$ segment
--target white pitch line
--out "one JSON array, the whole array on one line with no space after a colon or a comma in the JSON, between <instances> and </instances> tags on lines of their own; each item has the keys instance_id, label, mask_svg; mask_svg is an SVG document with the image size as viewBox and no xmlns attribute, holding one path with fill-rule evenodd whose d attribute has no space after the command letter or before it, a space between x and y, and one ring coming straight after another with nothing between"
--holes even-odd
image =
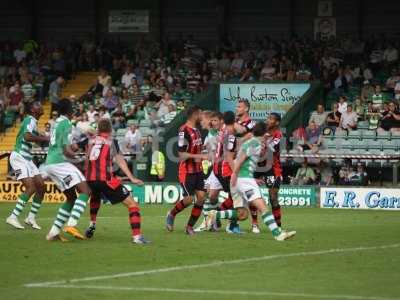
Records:
<instances>
[{"instance_id":1,"label":"white pitch line","mask_svg":"<svg viewBox=\"0 0 400 300\"><path fill-rule=\"evenodd\" d=\"M305 256L313 256L318 255L339 253L363 251L383 249L396 248L400 247L400 243L396 244L378 246L364 247L345 248L322 250L318 251L302 252L272 255L257 257L224 261L216 261L208 263L191 265L186 265L171 267L139 271L107 275L88 277L76 278L68 280L52 281L37 283L33 283L25 284L24 287L46 287L50 285L59 285L100 280L113 279L117 278L139 276L177 271L212 267L216 267L224 265L240 264L245 263L270 260L275 259Z\"/></svg>"},{"instance_id":2,"label":"white pitch line","mask_svg":"<svg viewBox=\"0 0 400 300\"><path fill-rule=\"evenodd\" d=\"M96 218L99 219L122 219L126 220L128 218L125 216L104 216L102 217L100 216ZM39 218L41 217L37 218L38 221L45 220L55 220L55 217L50 218L44 217L46 218ZM165 218L165 214L164 216L145 216L146 219L151 218Z\"/></svg>"},{"instance_id":3,"label":"white pitch line","mask_svg":"<svg viewBox=\"0 0 400 300\"><path fill-rule=\"evenodd\" d=\"M195 293L199 294L228 295L258 296L292 297L302 298L333 299L358 300L399 300L400 298L393 298L374 296L341 295L314 294L304 293L294 293L263 291L224 290L189 289L167 288L139 287L127 287L107 286L85 285L70 285L53 285L41 286L41 288L56 288L79 289L107 290L116 291L125 291L148 292L153 292L186 293L191 294Z\"/></svg>"}]
</instances>

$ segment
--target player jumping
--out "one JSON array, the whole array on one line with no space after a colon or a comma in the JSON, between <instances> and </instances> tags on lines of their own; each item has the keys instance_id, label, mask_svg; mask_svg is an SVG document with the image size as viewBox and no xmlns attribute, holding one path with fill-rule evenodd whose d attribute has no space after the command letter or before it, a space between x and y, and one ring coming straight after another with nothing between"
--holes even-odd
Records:
<instances>
[{"instance_id":1,"label":"player jumping","mask_svg":"<svg viewBox=\"0 0 400 300\"><path fill-rule=\"evenodd\" d=\"M254 136L241 145L234 167L230 182L232 195L234 203L234 209L223 212L212 211L209 215L207 223L214 224L218 219L223 217L232 220L237 220L241 221L247 219L248 215L248 205L250 204L260 212L263 221L270 230L274 238L278 241L283 241L294 236L296 233L295 231L287 232L282 230L276 223L273 215L269 212L261 193L261 191L254 177L254 173L257 167L257 164L263 154L263 143L267 129L267 124L260 122L255 125L253 131Z\"/></svg>"},{"instance_id":2,"label":"player jumping","mask_svg":"<svg viewBox=\"0 0 400 300\"><path fill-rule=\"evenodd\" d=\"M48 142L50 138L38 134L37 122L42 114L43 116L43 110L40 102L31 102L27 108L28 114L24 119L22 123L16 139L16 145L9 158L10 164L15 173L17 180L21 180L23 185L25 188L25 192L18 196L17 204L6 221L6 223L18 229L24 229L24 226L20 224L18 217L33 194L33 199L30 211L24 222L28 225L35 229L42 229L36 222L36 216L41 206L45 191L44 182L36 165L33 163L31 151L34 143L39 143Z\"/></svg>"},{"instance_id":3,"label":"player jumping","mask_svg":"<svg viewBox=\"0 0 400 300\"><path fill-rule=\"evenodd\" d=\"M56 122L51 134L50 143L46 161L41 167L41 172L50 178L65 195L67 200L60 208L53 225L50 230L46 238L48 241L57 240L66 241L66 239L60 235L61 229L67 221L64 231L78 239L85 239L76 227L82 213L83 213L89 198L90 190L86 182L84 177L77 167L68 162L66 158L75 158L75 152L78 148L76 144L70 144L72 126L70 121L73 113L72 104L69 99L63 99L59 101L58 109L60 116ZM76 191L80 194L77 199Z\"/></svg>"},{"instance_id":4,"label":"player jumping","mask_svg":"<svg viewBox=\"0 0 400 300\"><path fill-rule=\"evenodd\" d=\"M113 170L113 159L118 166L133 184L143 185L143 181L133 176L123 156L120 151L117 141L112 138L112 126L109 119L101 119L98 124L98 134L93 138L89 142L87 153L85 169L85 175L88 181L89 186L92 191L90 202L90 213L91 223L85 234L87 238L91 238L95 232L96 226L96 220L101 201L103 195L113 204L122 203L128 208L129 217L129 221L132 231L132 242L138 244L145 244L150 242L141 235L141 221L140 208L137 202L132 197L130 193L121 183L120 179L115 176Z\"/></svg>"},{"instance_id":5,"label":"player jumping","mask_svg":"<svg viewBox=\"0 0 400 300\"><path fill-rule=\"evenodd\" d=\"M206 154L201 154L202 148L202 140L199 130L196 128L200 120L201 112L200 108L197 106L188 107L187 114L187 122L179 129L178 142L178 149L180 161L179 166L179 181L183 189L183 199L177 202L173 209L168 212L166 222L166 229L173 232L174 222L176 215L192 204L194 195L196 197L193 208L185 230L186 234L191 235L195 234L193 227L200 216L202 211L204 202L206 195L204 184L204 175L202 168L201 160L208 158Z\"/></svg>"}]
</instances>

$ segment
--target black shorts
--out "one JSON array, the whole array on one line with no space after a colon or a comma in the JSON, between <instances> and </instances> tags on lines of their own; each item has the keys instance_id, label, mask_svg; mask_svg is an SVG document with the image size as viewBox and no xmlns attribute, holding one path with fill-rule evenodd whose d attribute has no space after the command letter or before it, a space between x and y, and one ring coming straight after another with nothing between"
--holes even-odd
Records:
<instances>
[{"instance_id":1,"label":"black shorts","mask_svg":"<svg viewBox=\"0 0 400 300\"><path fill-rule=\"evenodd\" d=\"M229 193L230 193L230 178L232 177L228 176L230 177L224 177L220 175L216 175L216 177L220 183L222 187L224 192Z\"/></svg>"},{"instance_id":2,"label":"black shorts","mask_svg":"<svg viewBox=\"0 0 400 300\"><path fill-rule=\"evenodd\" d=\"M272 188L279 189L282 181L282 177L280 176L275 176L272 170L272 169L268 171L264 173L265 172L256 172L254 175L255 178L260 178L264 180L265 184L268 188Z\"/></svg>"},{"instance_id":3,"label":"black shorts","mask_svg":"<svg viewBox=\"0 0 400 300\"><path fill-rule=\"evenodd\" d=\"M184 197L189 196L194 196L196 191L206 191L205 186L205 176L203 172L201 172L197 173L187 174L185 178L185 182L181 183L180 183L183 189L183 195Z\"/></svg>"},{"instance_id":4,"label":"black shorts","mask_svg":"<svg viewBox=\"0 0 400 300\"><path fill-rule=\"evenodd\" d=\"M104 197L108 200L114 205L123 202L129 195L130 197L130 192L121 184L120 184L114 188L110 186L104 181L88 181L88 184L92 192L91 196L95 198L100 199Z\"/></svg>"}]
</instances>

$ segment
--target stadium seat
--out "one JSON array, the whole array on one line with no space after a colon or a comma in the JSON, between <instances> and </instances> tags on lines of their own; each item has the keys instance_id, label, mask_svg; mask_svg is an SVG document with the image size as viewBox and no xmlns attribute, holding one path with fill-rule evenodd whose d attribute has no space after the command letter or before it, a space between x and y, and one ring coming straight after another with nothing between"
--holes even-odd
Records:
<instances>
[{"instance_id":1,"label":"stadium seat","mask_svg":"<svg viewBox=\"0 0 400 300\"><path fill-rule=\"evenodd\" d=\"M127 125L129 126L134 125L138 125L139 123L139 121L135 119L131 119L127 121Z\"/></svg>"},{"instance_id":2,"label":"stadium seat","mask_svg":"<svg viewBox=\"0 0 400 300\"><path fill-rule=\"evenodd\" d=\"M125 135L127 131L127 129L123 128L122 129L118 129L116 135L118 136L116 137L124 136L125 136Z\"/></svg>"},{"instance_id":3,"label":"stadium seat","mask_svg":"<svg viewBox=\"0 0 400 300\"><path fill-rule=\"evenodd\" d=\"M348 135L348 139L356 140L360 140L362 135L361 131L357 130L351 130L353 131L349 131Z\"/></svg>"},{"instance_id":4,"label":"stadium seat","mask_svg":"<svg viewBox=\"0 0 400 300\"><path fill-rule=\"evenodd\" d=\"M392 140L388 141L385 141L383 144L382 142L383 150L386 154L386 151L392 151L390 150L396 151L398 149L398 145L396 140Z\"/></svg>"},{"instance_id":5,"label":"stadium seat","mask_svg":"<svg viewBox=\"0 0 400 300\"><path fill-rule=\"evenodd\" d=\"M145 120L141 120L139 124L141 128L142 127L150 127L151 125L151 120L149 120L143 119Z\"/></svg>"},{"instance_id":6,"label":"stadium seat","mask_svg":"<svg viewBox=\"0 0 400 300\"><path fill-rule=\"evenodd\" d=\"M380 141L373 140L369 140L367 141L368 149L368 150L370 153L378 151L379 155L381 150L382 152L382 142ZM374 151L375 150L377 151Z\"/></svg>"},{"instance_id":7,"label":"stadium seat","mask_svg":"<svg viewBox=\"0 0 400 300\"><path fill-rule=\"evenodd\" d=\"M387 141L391 139L391 133L388 131L385 131L377 133L377 139L380 140L385 140Z\"/></svg>"},{"instance_id":8,"label":"stadium seat","mask_svg":"<svg viewBox=\"0 0 400 300\"><path fill-rule=\"evenodd\" d=\"M362 133L362 137L363 141L365 139L370 139L375 140L376 138L376 132L373 130L363 130Z\"/></svg>"},{"instance_id":9,"label":"stadium seat","mask_svg":"<svg viewBox=\"0 0 400 300\"><path fill-rule=\"evenodd\" d=\"M368 130L369 126L369 125L368 121L359 121L357 125L358 130Z\"/></svg>"},{"instance_id":10,"label":"stadium seat","mask_svg":"<svg viewBox=\"0 0 400 300\"><path fill-rule=\"evenodd\" d=\"M343 130L339 130L335 132L334 139L347 139L347 131Z\"/></svg>"},{"instance_id":11,"label":"stadium seat","mask_svg":"<svg viewBox=\"0 0 400 300\"><path fill-rule=\"evenodd\" d=\"M400 140L400 132L392 132L391 137L392 140Z\"/></svg>"}]
</instances>

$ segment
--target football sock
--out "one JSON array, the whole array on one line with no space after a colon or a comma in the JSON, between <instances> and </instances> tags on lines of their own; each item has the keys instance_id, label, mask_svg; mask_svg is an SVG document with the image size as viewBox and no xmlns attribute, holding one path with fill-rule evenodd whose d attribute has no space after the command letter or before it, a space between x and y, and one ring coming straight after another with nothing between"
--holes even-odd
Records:
<instances>
[{"instance_id":1,"label":"football sock","mask_svg":"<svg viewBox=\"0 0 400 300\"><path fill-rule=\"evenodd\" d=\"M141 233L141 221L140 208L138 207L130 207L132 208L128 208L129 214L129 222L131 226L132 231L132 235L135 239L136 238L140 237Z\"/></svg>"},{"instance_id":2,"label":"football sock","mask_svg":"<svg viewBox=\"0 0 400 300\"><path fill-rule=\"evenodd\" d=\"M56 218L50 231L50 235L54 236L59 234L62 228L70 216L72 208L73 208L73 203L67 202L66 202L62 204L62 205L59 209Z\"/></svg>"},{"instance_id":3,"label":"football sock","mask_svg":"<svg viewBox=\"0 0 400 300\"><path fill-rule=\"evenodd\" d=\"M97 215L101 205L101 200L93 197L90 200L90 217L91 223L93 223L95 224L97 219Z\"/></svg>"},{"instance_id":4,"label":"football sock","mask_svg":"<svg viewBox=\"0 0 400 300\"><path fill-rule=\"evenodd\" d=\"M179 200L181 201L178 201L174 207L170 212L171 215L175 217L175 216L187 207L187 205L185 205L183 200Z\"/></svg>"},{"instance_id":5,"label":"football sock","mask_svg":"<svg viewBox=\"0 0 400 300\"><path fill-rule=\"evenodd\" d=\"M281 227L281 208L280 207L272 209L272 213L278 226Z\"/></svg>"},{"instance_id":6,"label":"football sock","mask_svg":"<svg viewBox=\"0 0 400 300\"><path fill-rule=\"evenodd\" d=\"M216 219L217 221L223 219L228 219L232 221L236 221L237 219L237 211L234 209L228 209L230 210L226 210L218 211L216 214Z\"/></svg>"},{"instance_id":7,"label":"football sock","mask_svg":"<svg viewBox=\"0 0 400 300\"><path fill-rule=\"evenodd\" d=\"M233 208L233 201L231 197L228 197L220 206L220 210L227 210Z\"/></svg>"},{"instance_id":8,"label":"football sock","mask_svg":"<svg viewBox=\"0 0 400 300\"><path fill-rule=\"evenodd\" d=\"M79 220L86 207L87 202L89 198L89 195L82 193L82 195L81 193L77 199L76 199L72 209L70 217L68 221L67 226L73 226L71 227L77 226Z\"/></svg>"},{"instance_id":9,"label":"football sock","mask_svg":"<svg viewBox=\"0 0 400 300\"><path fill-rule=\"evenodd\" d=\"M35 194L32 202L30 211L28 215L28 218L35 218L37 214L39 209L40 209L43 198L40 198Z\"/></svg>"},{"instance_id":10,"label":"football sock","mask_svg":"<svg viewBox=\"0 0 400 300\"><path fill-rule=\"evenodd\" d=\"M281 233L281 229L280 229L275 221L274 217L270 212L266 212L262 215L262 219L272 233L272 234L274 237L279 235Z\"/></svg>"},{"instance_id":11,"label":"football sock","mask_svg":"<svg viewBox=\"0 0 400 300\"><path fill-rule=\"evenodd\" d=\"M216 203L212 204L208 199L204 204L203 209L203 213L204 217L207 217L209 212L209 211L214 210L216 210L218 207L218 203Z\"/></svg>"},{"instance_id":12,"label":"football sock","mask_svg":"<svg viewBox=\"0 0 400 300\"><path fill-rule=\"evenodd\" d=\"M203 205L194 204L193 209L192 207L191 215L187 224L187 226L192 227L196 224L197 221L200 216L203 209Z\"/></svg>"},{"instance_id":13,"label":"football sock","mask_svg":"<svg viewBox=\"0 0 400 300\"><path fill-rule=\"evenodd\" d=\"M258 212L257 208L255 208L251 207L250 210L251 217L252 221L252 225L256 224L257 226L258 222L257 218L258 216Z\"/></svg>"},{"instance_id":14,"label":"football sock","mask_svg":"<svg viewBox=\"0 0 400 300\"><path fill-rule=\"evenodd\" d=\"M23 193L18 197L16 205L11 214L17 217L18 217L24 208L26 204L29 200L30 198L29 196Z\"/></svg>"}]
</instances>

